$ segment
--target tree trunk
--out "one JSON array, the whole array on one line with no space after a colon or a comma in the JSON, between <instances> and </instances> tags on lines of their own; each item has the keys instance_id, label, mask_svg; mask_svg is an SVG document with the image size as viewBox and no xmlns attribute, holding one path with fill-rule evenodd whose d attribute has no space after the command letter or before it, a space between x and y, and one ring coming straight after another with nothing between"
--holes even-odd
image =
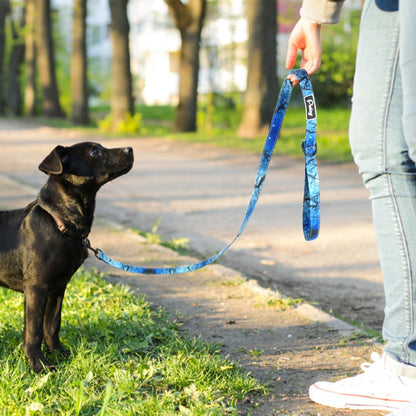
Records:
<instances>
[{"instance_id":1,"label":"tree trunk","mask_svg":"<svg viewBox=\"0 0 416 416\"><path fill-rule=\"evenodd\" d=\"M74 123L85 125L89 123L88 98L87 63L86 40L86 26L87 4L87 0L75 0L74 4L73 23L73 37L71 63L71 85L72 107L72 119Z\"/></svg>"},{"instance_id":2,"label":"tree trunk","mask_svg":"<svg viewBox=\"0 0 416 416\"><path fill-rule=\"evenodd\" d=\"M129 24L127 14L127 6L128 0L109 0L111 16L111 28L110 32L112 43L113 52L112 61L112 95L111 106L112 122L113 128L117 128L118 124L125 119L128 114L134 115L134 105L132 89L132 79L130 63L129 38Z\"/></svg>"},{"instance_id":3,"label":"tree trunk","mask_svg":"<svg viewBox=\"0 0 416 416\"><path fill-rule=\"evenodd\" d=\"M34 0L26 0L26 26L25 41L26 63L26 74L25 97L25 114L32 116L36 114L36 51L34 34L35 22L35 5Z\"/></svg>"},{"instance_id":4,"label":"tree trunk","mask_svg":"<svg viewBox=\"0 0 416 416\"><path fill-rule=\"evenodd\" d=\"M10 116L22 115L23 111L23 102L20 82L21 66L24 61L25 51L25 45L23 39L20 35L21 29L24 25L25 17L24 9L20 18L20 22L11 20L11 29L13 45L9 61L9 71L7 87L7 114Z\"/></svg>"},{"instance_id":5,"label":"tree trunk","mask_svg":"<svg viewBox=\"0 0 416 416\"><path fill-rule=\"evenodd\" d=\"M174 125L174 131L190 132L196 131L198 76L199 74L199 56L201 35L206 9L206 0L189 0L186 5L179 0L165 0L174 18L176 26L180 32L182 44L181 47L179 77L180 75L179 88L179 102L176 111Z\"/></svg>"},{"instance_id":6,"label":"tree trunk","mask_svg":"<svg viewBox=\"0 0 416 416\"><path fill-rule=\"evenodd\" d=\"M251 0L247 2L249 30L248 53L248 68L247 87L244 100L244 105L242 119L237 134L240 137L253 138L267 133L271 119L273 115L278 92L277 91L277 60L276 56L277 44L276 39L277 29L277 8L276 1Z\"/></svg>"},{"instance_id":7,"label":"tree trunk","mask_svg":"<svg viewBox=\"0 0 416 416\"><path fill-rule=\"evenodd\" d=\"M5 21L6 17L10 12L10 7L9 0L0 0L0 114L4 114L4 96L3 89L4 81L3 76L4 78L4 67L5 45Z\"/></svg>"},{"instance_id":8,"label":"tree trunk","mask_svg":"<svg viewBox=\"0 0 416 416\"><path fill-rule=\"evenodd\" d=\"M60 105L58 88L56 79L54 55L53 51L52 28L51 21L50 0L35 0L36 16L36 23L35 27L36 37L37 67L42 88L42 114L47 117L64 117L65 115Z\"/></svg>"}]
</instances>

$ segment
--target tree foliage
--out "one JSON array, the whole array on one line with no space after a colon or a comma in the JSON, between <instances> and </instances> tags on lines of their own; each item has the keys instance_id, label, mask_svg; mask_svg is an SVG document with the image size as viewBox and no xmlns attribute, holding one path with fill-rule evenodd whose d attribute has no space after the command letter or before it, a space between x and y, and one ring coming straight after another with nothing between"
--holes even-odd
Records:
<instances>
[{"instance_id":1,"label":"tree foliage","mask_svg":"<svg viewBox=\"0 0 416 416\"><path fill-rule=\"evenodd\" d=\"M355 60L358 38L360 15L360 11L350 11L344 18L340 25L330 26L326 26L322 35L323 43L323 54L321 67L312 79L314 90L318 103L322 106L328 106L340 104L345 105L349 105L351 100L355 67Z\"/></svg>"}]
</instances>

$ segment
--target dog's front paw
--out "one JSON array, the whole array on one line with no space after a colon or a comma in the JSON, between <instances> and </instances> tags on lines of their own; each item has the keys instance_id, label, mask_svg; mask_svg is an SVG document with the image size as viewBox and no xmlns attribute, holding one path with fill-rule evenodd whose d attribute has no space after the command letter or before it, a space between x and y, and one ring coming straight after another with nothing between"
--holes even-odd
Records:
<instances>
[{"instance_id":1,"label":"dog's front paw","mask_svg":"<svg viewBox=\"0 0 416 416\"><path fill-rule=\"evenodd\" d=\"M63 357L69 357L71 354L70 350L66 348L59 342L52 345L47 345L48 352L52 354L57 353Z\"/></svg>"},{"instance_id":2,"label":"dog's front paw","mask_svg":"<svg viewBox=\"0 0 416 416\"><path fill-rule=\"evenodd\" d=\"M71 354L70 350L66 348L62 345L61 344L59 348L55 348L54 351L55 352L59 353L62 357L66 358L70 356Z\"/></svg>"},{"instance_id":3,"label":"dog's front paw","mask_svg":"<svg viewBox=\"0 0 416 416\"><path fill-rule=\"evenodd\" d=\"M28 363L31 370L35 373L42 373L48 371L52 371L52 372L56 370L56 366L53 365L43 356L39 357L33 358L28 358Z\"/></svg>"}]
</instances>

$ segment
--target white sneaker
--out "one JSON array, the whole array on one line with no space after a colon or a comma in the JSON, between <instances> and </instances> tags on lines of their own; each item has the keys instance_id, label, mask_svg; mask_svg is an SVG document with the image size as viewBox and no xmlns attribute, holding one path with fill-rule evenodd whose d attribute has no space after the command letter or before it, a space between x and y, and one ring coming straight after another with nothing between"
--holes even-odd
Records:
<instances>
[{"instance_id":1,"label":"white sneaker","mask_svg":"<svg viewBox=\"0 0 416 416\"><path fill-rule=\"evenodd\" d=\"M381 357L378 353L373 352L371 356L373 363L364 363L360 366L364 373L335 382L317 382L310 386L309 391L309 395L312 400L320 404L337 408L359 409L394 410L404 408L416 399L416 379L397 375L388 369L387 360L393 360L384 353Z\"/></svg>"},{"instance_id":2,"label":"white sneaker","mask_svg":"<svg viewBox=\"0 0 416 416\"><path fill-rule=\"evenodd\" d=\"M403 408L399 410L389 414L388 416L415 416L416 414L416 401L415 401L410 404L410 405Z\"/></svg>"}]
</instances>

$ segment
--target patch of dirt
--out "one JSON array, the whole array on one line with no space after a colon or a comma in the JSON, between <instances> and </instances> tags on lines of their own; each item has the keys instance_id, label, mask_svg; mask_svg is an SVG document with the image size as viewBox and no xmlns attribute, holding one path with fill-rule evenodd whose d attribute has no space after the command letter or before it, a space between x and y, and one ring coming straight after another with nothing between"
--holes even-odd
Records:
<instances>
[{"instance_id":1,"label":"patch of dirt","mask_svg":"<svg viewBox=\"0 0 416 416\"><path fill-rule=\"evenodd\" d=\"M261 382L267 385L270 394L247 396L239 406L241 415L263 416L282 415L314 415L337 416L354 414L372 416L386 414L379 411L353 411L323 407L311 402L308 397L308 386L318 380L334 380L360 372L360 364L368 359L373 350L381 351L381 346L371 339L359 338L352 334L344 335L322 323L317 322L300 312L300 308L287 305L285 301L277 301L278 297L272 293L259 293L238 273L223 267L215 266L184 275L166 276L138 276L117 271L97 263L97 259L89 259L86 265L108 272L110 281L125 283L146 296L156 307L160 306L175 315L191 335L200 336L208 342L219 344L223 355L237 362ZM149 266L164 264L188 264L195 259L179 256L173 251L147 243L140 237L121 228L109 227L97 221L91 240L100 248L122 261Z\"/></svg>"}]
</instances>

